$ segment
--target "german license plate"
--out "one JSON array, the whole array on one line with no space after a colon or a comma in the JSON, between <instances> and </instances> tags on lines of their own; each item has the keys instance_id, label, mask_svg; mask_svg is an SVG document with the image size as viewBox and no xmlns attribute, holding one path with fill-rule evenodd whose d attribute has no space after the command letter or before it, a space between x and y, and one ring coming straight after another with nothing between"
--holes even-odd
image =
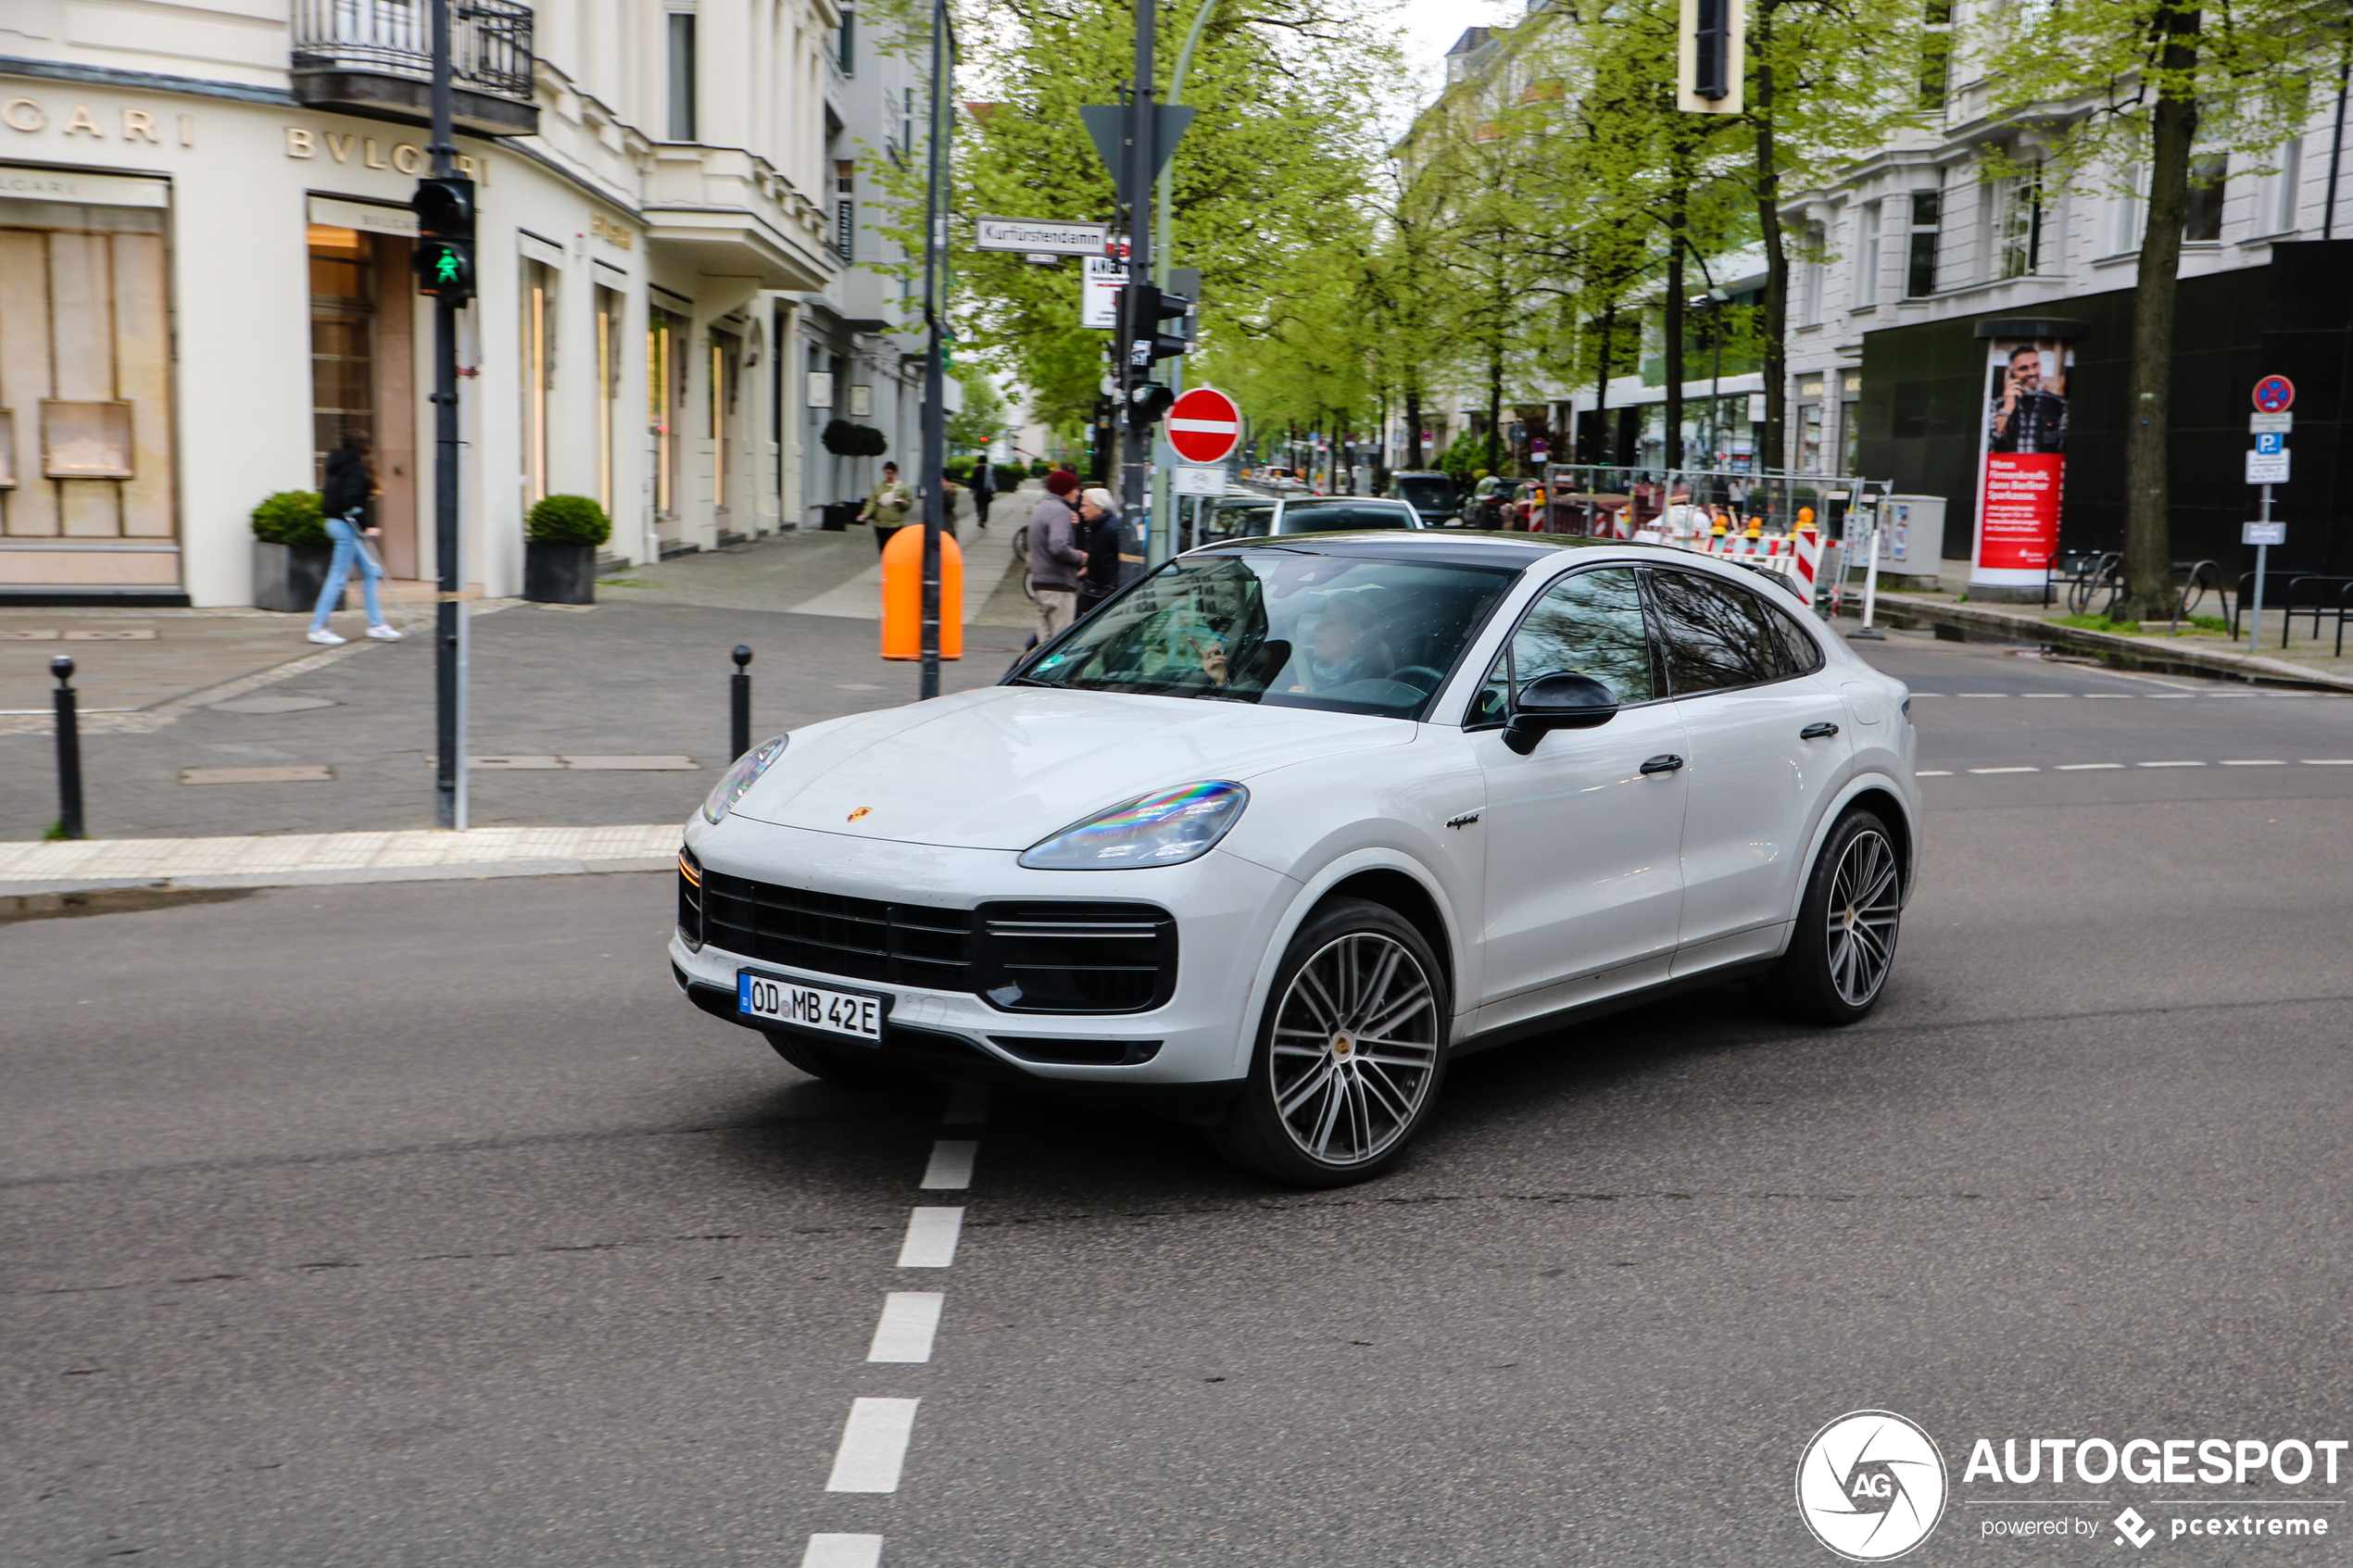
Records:
<instances>
[{"instance_id":1,"label":"german license plate","mask_svg":"<svg viewBox=\"0 0 2353 1568\"><path fill-rule=\"evenodd\" d=\"M746 1018L780 1023L879 1046L889 1003L887 997L839 991L740 970L738 976L738 1012Z\"/></svg>"}]
</instances>

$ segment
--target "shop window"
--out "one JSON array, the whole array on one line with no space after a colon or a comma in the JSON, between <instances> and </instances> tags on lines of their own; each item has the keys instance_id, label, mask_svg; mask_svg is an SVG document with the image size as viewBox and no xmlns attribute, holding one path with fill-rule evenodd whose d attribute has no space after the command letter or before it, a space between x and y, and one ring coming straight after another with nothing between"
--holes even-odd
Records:
<instances>
[{"instance_id":1,"label":"shop window","mask_svg":"<svg viewBox=\"0 0 2353 1568\"><path fill-rule=\"evenodd\" d=\"M686 406L686 357L682 351L685 319L661 307L650 307L648 332L648 419L653 470L652 499L657 521L669 521L678 516L677 477L679 467L682 412Z\"/></svg>"},{"instance_id":2,"label":"shop window","mask_svg":"<svg viewBox=\"0 0 2353 1568\"><path fill-rule=\"evenodd\" d=\"M169 539L174 535L164 227L162 211L132 207L93 207L0 199L0 532L11 539ZM53 581L38 574L54 565L36 554L0 554L0 583ZM167 557L140 558L165 572Z\"/></svg>"},{"instance_id":3,"label":"shop window","mask_svg":"<svg viewBox=\"0 0 2353 1568\"><path fill-rule=\"evenodd\" d=\"M598 285L596 291L596 348L598 383L595 432L598 502L610 518L616 515L615 446L622 387L621 345L623 301L619 292Z\"/></svg>"},{"instance_id":4,"label":"shop window","mask_svg":"<svg viewBox=\"0 0 2353 1568\"><path fill-rule=\"evenodd\" d=\"M549 495L550 458L550 407L555 370L553 342L555 273L547 264L526 259L522 265L522 356L525 505Z\"/></svg>"}]
</instances>

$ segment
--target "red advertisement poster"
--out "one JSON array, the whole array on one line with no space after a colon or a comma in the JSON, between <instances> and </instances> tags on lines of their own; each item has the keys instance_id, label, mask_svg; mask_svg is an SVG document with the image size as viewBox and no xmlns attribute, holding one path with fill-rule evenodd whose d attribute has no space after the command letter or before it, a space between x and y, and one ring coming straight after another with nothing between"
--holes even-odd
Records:
<instances>
[{"instance_id":1,"label":"red advertisement poster","mask_svg":"<svg viewBox=\"0 0 2353 1568\"><path fill-rule=\"evenodd\" d=\"M1992 346L1981 436L1981 471L1972 583L2020 587L2040 583L2059 545L2073 353L2066 343L2054 341L1998 340Z\"/></svg>"},{"instance_id":2,"label":"red advertisement poster","mask_svg":"<svg viewBox=\"0 0 2353 1568\"><path fill-rule=\"evenodd\" d=\"M1987 453L1982 474L1978 565L1988 569L2041 571L2058 546L2059 517L2065 458L2059 453Z\"/></svg>"}]
</instances>

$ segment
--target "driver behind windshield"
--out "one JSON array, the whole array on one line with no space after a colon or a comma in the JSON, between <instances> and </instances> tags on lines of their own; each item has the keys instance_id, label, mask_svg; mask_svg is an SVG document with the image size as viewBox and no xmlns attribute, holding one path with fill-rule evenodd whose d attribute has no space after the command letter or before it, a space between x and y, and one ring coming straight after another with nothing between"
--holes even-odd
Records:
<instances>
[{"instance_id":1,"label":"driver behind windshield","mask_svg":"<svg viewBox=\"0 0 2353 1568\"><path fill-rule=\"evenodd\" d=\"M1358 681L1386 677L1396 663L1380 633L1383 613L1375 590L1358 590L1332 595L1322 612L1306 655L1297 663L1305 682L1292 690L1327 691Z\"/></svg>"}]
</instances>

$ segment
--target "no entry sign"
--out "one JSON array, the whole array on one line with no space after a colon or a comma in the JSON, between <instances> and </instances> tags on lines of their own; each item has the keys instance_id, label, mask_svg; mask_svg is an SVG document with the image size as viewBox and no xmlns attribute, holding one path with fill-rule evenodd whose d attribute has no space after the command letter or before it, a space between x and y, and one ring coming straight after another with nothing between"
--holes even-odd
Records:
<instances>
[{"instance_id":1,"label":"no entry sign","mask_svg":"<svg viewBox=\"0 0 2353 1568\"><path fill-rule=\"evenodd\" d=\"M1202 387L1187 390L1171 405L1166 420L1167 440L1187 463L1208 464L1222 462L1238 445L1240 429L1239 408L1229 395L1211 388Z\"/></svg>"}]
</instances>

